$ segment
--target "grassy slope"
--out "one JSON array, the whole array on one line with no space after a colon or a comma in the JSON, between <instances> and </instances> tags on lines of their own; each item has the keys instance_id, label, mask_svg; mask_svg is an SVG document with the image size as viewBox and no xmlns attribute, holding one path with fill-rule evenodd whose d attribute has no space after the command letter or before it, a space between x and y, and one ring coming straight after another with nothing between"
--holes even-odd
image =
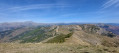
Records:
<instances>
[{"instance_id":1,"label":"grassy slope","mask_svg":"<svg viewBox=\"0 0 119 53\"><path fill-rule=\"evenodd\" d=\"M97 46L83 46L75 44L51 44L37 43L27 43L23 44L11 43L0 43L0 52L3 53L119 53L119 48L111 47Z\"/></svg>"}]
</instances>

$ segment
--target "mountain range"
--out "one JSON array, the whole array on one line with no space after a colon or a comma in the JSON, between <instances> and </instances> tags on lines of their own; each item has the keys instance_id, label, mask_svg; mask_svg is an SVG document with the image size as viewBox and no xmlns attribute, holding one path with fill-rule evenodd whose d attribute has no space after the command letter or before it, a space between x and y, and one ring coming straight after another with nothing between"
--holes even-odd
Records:
<instances>
[{"instance_id":1,"label":"mountain range","mask_svg":"<svg viewBox=\"0 0 119 53\"><path fill-rule=\"evenodd\" d=\"M108 24L102 23L104 24L100 23L101 24L97 23L86 23L88 24L84 23L51 23L49 24L29 22L17 22L13 23L1 23L0 26L0 42L2 43L6 42L21 43L36 43L40 42L45 43L72 43L84 45L98 45L113 46L117 47L119 45L118 38L119 32L118 34L119 30L119 26L114 24Z\"/></svg>"}]
</instances>

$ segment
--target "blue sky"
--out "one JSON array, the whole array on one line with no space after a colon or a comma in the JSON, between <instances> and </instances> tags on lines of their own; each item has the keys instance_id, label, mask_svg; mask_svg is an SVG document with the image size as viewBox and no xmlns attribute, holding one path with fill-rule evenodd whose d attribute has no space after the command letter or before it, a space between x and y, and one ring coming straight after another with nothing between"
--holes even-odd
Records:
<instances>
[{"instance_id":1,"label":"blue sky","mask_svg":"<svg viewBox=\"0 0 119 53\"><path fill-rule=\"evenodd\" d=\"M66 23L77 22L96 23L119 23L119 0L0 0L0 22L17 22L30 21L42 23L64 23L62 22Z\"/></svg>"}]
</instances>

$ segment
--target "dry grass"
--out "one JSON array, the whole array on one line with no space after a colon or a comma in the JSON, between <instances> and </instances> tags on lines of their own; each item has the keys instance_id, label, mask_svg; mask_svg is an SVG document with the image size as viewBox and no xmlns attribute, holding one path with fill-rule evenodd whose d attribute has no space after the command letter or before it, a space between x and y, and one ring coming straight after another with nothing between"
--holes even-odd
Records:
<instances>
[{"instance_id":1,"label":"dry grass","mask_svg":"<svg viewBox=\"0 0 119 53\"><path fill-rule=\"evenodd\" d=\"M54 43L50 44L49 42L49 44L43 43L26 43L22 44L16 43L0 43L0 53L119 53L119 48L109 47L111 48L100 46L83 46L75 44L65 44L67 43L59 44L52 44Z\"/></svg>"}]
</instances>

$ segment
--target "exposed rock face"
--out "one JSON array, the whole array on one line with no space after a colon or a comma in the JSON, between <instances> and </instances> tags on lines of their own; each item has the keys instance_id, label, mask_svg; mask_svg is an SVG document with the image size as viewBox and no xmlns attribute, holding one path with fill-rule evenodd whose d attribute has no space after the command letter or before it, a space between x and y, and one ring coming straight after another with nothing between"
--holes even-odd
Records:
<instances>
[{"instance_id":1,"label":"exposed rock face","mask_svg":"<svg viewBox=\"0 0 119 53\"><path fill-rule=\"evenodd\" d=\"M106 25L99 25L99 27L106 29L108 31L110 31L117 35L119 35L119 26Z\"/></svg>"}]
</instances>

